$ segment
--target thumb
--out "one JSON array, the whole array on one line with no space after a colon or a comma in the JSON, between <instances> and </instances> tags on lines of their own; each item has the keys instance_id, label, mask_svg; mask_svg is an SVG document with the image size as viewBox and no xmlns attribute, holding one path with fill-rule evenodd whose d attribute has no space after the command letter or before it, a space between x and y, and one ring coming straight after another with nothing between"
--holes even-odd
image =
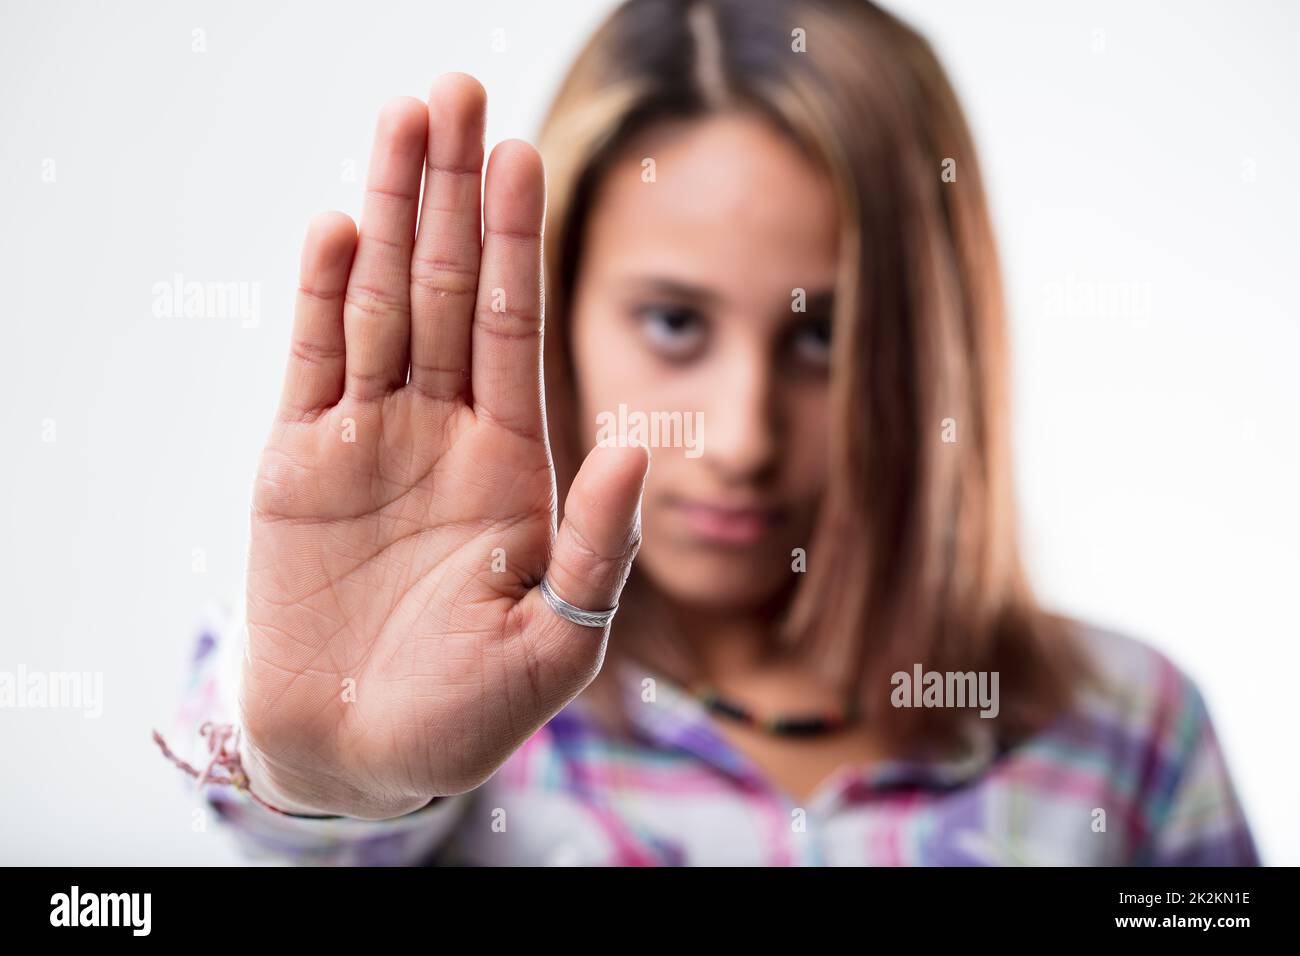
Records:
<instances>
[{"instance_id":1,"label":"thumb","mask_svg":"<svg viewBox=\"0 0 1300 956\"><path fill-rule=\"evenodd\" d=\"M596 446L587 457L574 480L565 503L564 516L546 574L549 586L556 596L584 610L603 611L616 605L640 543L640 504L650 460L650 450L644 446L622 447ZM537 649L542 659L566 658L572 662L591 661L591 651L602 648L606 630L575 624L559 616L547 603L537 587L526 598L530 620L544 622L538 635L547 646Z\"/></svg>"}]
</instances>

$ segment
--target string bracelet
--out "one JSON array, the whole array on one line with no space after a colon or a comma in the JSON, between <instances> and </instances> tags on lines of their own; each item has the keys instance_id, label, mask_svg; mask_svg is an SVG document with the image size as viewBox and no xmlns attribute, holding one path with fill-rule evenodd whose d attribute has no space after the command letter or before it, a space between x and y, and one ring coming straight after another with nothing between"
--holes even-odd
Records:
<instances>
[{"instance_id":1,"label":"string bracelet","mask_svg":"<svg viewBox=\"0 0 1300 956\"><path fill-rule=\"evenodd\" d=\"M207 765L201 771L174 753L157 730L153 730L153 739L162 752L164 757L189 775L198 778L197 788L201 790L205 785L212 784L230 786L246 794L259 805L271 811L284 816L311 819L340 819L336 816L315 816L292 813L272 805L253 791L239 755L240 729L232 724L221 724L209 721L200 726L199 734L206 739L209 758Z\"/></svg>"}]
</instances>

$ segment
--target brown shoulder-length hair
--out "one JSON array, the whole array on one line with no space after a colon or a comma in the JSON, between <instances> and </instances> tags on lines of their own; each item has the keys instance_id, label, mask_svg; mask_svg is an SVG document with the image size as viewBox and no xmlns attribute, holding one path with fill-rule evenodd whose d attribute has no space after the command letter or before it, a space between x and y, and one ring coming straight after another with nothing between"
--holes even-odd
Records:
<instances>
[{"instance_id":1,"label":"brown shoulder-length hair","mask_svg":"<svg viewBox=\"0 0 1300 956\"><path fill-rule=\"evenodd\" d=\"M785 653L796 655L841 691L899 747L952 741L972 712L945 708L896 708L889 701L897 671L998 671L1001 708L995 723L1000 737L1011 742L1036 730L1067 706L1086 668L1068 621L1041 608L1028 587L1018 550L1009 441L1006 331L996 250L971 135L949 82L927 41L897 19L865 0L628 0L604 20L573 63L543 124L538 143L547 169L545 350L548 423L561 499L587 450L580 443L568 333L568 308L581 262L583 234L596 185L613 159L650 125L731 110L757 111L781 129L831 179L841 208L840 260L833 319L831 476L806 564L779 621ZM601 674L586 692L618 727L618 687L610 663L625 655L687 685L694 680L692 657L663 621L646 627L653 588L633 571Z\"/></svg>"}]
</instances>

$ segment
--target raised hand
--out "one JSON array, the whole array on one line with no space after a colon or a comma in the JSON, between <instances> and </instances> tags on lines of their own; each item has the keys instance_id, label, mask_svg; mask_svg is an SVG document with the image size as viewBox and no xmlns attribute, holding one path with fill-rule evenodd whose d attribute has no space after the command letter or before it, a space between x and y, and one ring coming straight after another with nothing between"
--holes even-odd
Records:
<instances>
[{"instance_id":1,"label":"raised hand","mask_svg":"<svg viewBox=\"0 0 1300 956\"><path fill-rule=\"evenodd\" d=\"M305 243L289 364L279 412L262 458L254 495L247 606L249 638L241 691L245 766L255 791L289 810L377 819L397 815L481 784L522 743L592 680L602 664L608 630L581 626L557 616L536 588L544 573L558 596L595 611L615 605L639 542L639 505L649 454L644 448L595 448L568 493L564 524L556 531L556 487L544 422L541 366L543 171L538 152L520 140L495 147L482 185L485 92L474 78L453 72L435 82L428 105L407 97L388 104L380 115L359 232L347 215L331 212L312 221Z\"/></svg>"}]
</instances>

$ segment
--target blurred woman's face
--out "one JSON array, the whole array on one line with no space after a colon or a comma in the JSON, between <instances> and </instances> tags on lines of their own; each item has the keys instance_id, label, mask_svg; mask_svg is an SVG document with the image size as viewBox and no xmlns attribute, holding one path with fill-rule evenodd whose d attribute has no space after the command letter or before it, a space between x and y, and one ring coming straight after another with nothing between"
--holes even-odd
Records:
<instances>
[{"instance_id":1,"label":"blurred woman's face","mask_svg":"<svg viewBox=\"0 0 1300 956\"><path fill-rule=\"evenodd\" d=\"M831 297L837 265L838 211L830 183L780 133L759 118L736 114L653 128L627 151L600 183L589 217L573 304L573 349L583 436L588 442L645 440L654 455L643 498L643 539L637 566L660 589L677 602L723 610L751 609L791 582L796 549L807 549L827 472Z\"/></svg>"}]
</instances>

